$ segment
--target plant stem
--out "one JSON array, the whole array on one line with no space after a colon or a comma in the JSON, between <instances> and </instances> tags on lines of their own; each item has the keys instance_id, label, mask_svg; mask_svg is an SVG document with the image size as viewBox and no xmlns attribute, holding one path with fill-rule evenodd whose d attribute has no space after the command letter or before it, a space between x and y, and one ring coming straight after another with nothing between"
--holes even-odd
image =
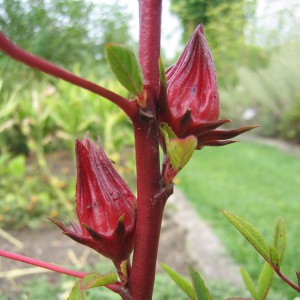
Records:
<instances>
[{"instance_id":1,"label":"plant stem","mask_svg":"<svg viewBox=\"0 0 300 300\"><path fill-rule=\"evenodd\" d=\"M159 70L158 66L160 54L161 21L162 4L162 0L139 0L139 20L140 24L139 41L139 59L143 73L144 77L145 86L146 90L151 89L154 94L158 95L159 89ZM149 98L147 101L149 107Z\"/></svg>"},{"instance_id":2,"label":"plant stem","mask_svg":"<svg viewBox=\"0 0 300 300\"><path fill-rule=\"evenodd\" d=\"M131 118L136 115L137 111L137 107L135 103L131 102L119 95L98 85L80 77L75 75L70 72L55 65L39 57L33 55L29 53L18 47L9 40L4 34L0 32L0 49L8 55L16 60L21 62L29 66L37 69L47 74L63 80L87 90L91 92L101 96L109 100L117 105Z\"/></svg>"},{"instance_id":3,"label":"plant stem","mask_svg":"<svg viewBox=\"0 0 300 300\"><path fill-rule=\"evenodd\" d=\"M43 268L59 273L79 278L84 278L88 273L81 272L72 270L52 264L38 260L32 258L3 250L0 249L0 256L8 258L14 260L37 266ZM107 288L115 292L116 293L122 293L119 288L118 284L110 284L105 286Z\"/></svg>"},{"instance_id":4,"label":"plant stem","mask_svg":"<svg viewBox=\"0 0 300 300\"><path fill-rule=\"evenodd\" d=\"M133 119L135 141L137 184L137 206L136 235L129 290L133 300L151 300L155 276L157 254L163 211L166 200L170 194L172 189L164 193L160 171L159 148L158 127L156 116L156 102L158 101L159 81L159 76L158 63L160 52L161 0L140 0L140 30L139 59L143 71L145 82L145 88L147 95L147 115L139 114L141 115Z\"/></svg>"},{"instance_id":5,"label":"plant stem","mask_svg":"<svg viewBox=\"0 0 300 300\"><path fill-rule=\"evenodd\" d=\"M280 270L275 270L278 276L291 287L299 293L300 293L300 287L295 285L295 284L288 279Z\"/></svg>"},{"instance_id":6,"label":"plant stem","mask_svg":"<svg viewBox=\"0 0 300 300\"><path fill-rule=\"evenodd\" d=\"M50 270L60 273L79 278L82 278L88 274L85 273L76 271L68 269L55 265L38 260L24 256L17 254L5 251L0 249L0 256L4 257L18 261L33 265Z\"/></svg>"}]
</instances>

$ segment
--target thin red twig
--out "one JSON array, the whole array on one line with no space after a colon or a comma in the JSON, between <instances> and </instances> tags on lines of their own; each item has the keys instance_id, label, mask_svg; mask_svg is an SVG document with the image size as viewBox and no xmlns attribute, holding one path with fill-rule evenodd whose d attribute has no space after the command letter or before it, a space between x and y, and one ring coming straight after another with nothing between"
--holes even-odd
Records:
<instances>
[{"instance_id":1,"label":"thin red twig","mask_svg":"<svg viewBox=\"0 0 300 300\"><path fill-rule=\"evenodd\" d=\"M88 274L85 273L76 271L68 269L52 264L48 263L38 260L28 257L13 253L5 251L0 249L0 256L4 257L18 261L33 265L50 270L56 272L60 273L79 278L82 278Z\"/></svg>"},{"instance_id":2,"label":"thin red twig","mask_svg":"<svg viewBox=\"0 0 300 300\"><path fill-rule=\"evenodd\" d=\"M299 293L300 293L300 287L296 285L292 282L279 270L275 270L278 276L291 287Z\"/></svg>"}]
</instances>

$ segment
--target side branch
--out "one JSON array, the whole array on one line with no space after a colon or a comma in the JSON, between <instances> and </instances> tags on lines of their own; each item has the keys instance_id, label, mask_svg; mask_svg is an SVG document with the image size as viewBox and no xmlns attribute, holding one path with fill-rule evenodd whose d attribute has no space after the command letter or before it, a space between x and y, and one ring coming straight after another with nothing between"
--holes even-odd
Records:
<instances>
[{"instance_id":1,"label":"side branch","mask_svg":"<svg viewBox=\"0 0 300 300\"><path fill-rule=\"evenodd\" d=\"M55 265L38 260L28 257L13 253L2 250L0 250L0 256L4 257L18 261L33 265L50 270L56 272L60 273L79 278L82 278L88 274L85 273L76 271L68 269Z\"/></svg>"},{"instance_id":2,"label":"side branch","mask_svg":"<svg viewBox=\"0 0 300 300\"><path fill-rule=\"evenodd\" d=\"M69 269L52 264L38 260L29 257L6 251L0 249L0 256L17 261L37 266L46 269L59 273L79 278L84 278L88 273L81 272ZM107 288L116 293L120 293L120 289L118 285L119 284L110 284L105 286Z\"/></svg>"},{"instance_id":3,"label":"side branch","mask_svg":"<svg viewBox=\"0 0 300 300\"><path fill-rule=\"evenodd\" d=\"M288 279L280 270L275 270L275 271L280 278L285 282L292 288L298 292L299 294L300 292L300 286L295 285L295 284Z\"/></svg>"},{"instance_id":4,"label":"side branch","mask_svg":"<svg viewBox=\"0 0 300 300\"><path fill-rule=\"evenodd\" d=\"M132 119L138 112L138 106L133 102L131 102L119 95L98 85L80 77L41 58L31 54L22 49L18 47L13 43L0 31L0 49L8 55L14 59L23 63L29 66L37 69L47 74L63 80L80 87L105 98L117 105Z\"/></svg>"}]
</instances>

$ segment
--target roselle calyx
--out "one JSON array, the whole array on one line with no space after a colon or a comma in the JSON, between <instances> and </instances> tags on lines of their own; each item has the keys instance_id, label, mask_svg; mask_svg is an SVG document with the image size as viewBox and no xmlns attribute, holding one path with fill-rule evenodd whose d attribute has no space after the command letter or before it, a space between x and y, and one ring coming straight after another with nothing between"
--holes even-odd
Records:
<instances>
[{"instance_id":1,"label":"roselle calyx","mask_svg":"<svg viewBox=\"0 0 300 300\"><path fill-rule=\"evenodd\" d=\"M111 259L115 264L119 266L121 262L128 259L133 249L135 230L135 222L136 198L129 188L114 168L106 155L99 140L97 148L86 136L83 141L77 140L76 145L77 176L76 191L76 210L80 226L70 221L73 230L68 229L64 224L55 220L51 220L62 229L65 234L74 240L91 248L103 255Z\"/></svg>"},{"instance_id":2,"label":"roselle calyx","mask_svg":"<svg viewBox=\"0 0 300 300\"><path fill-rule=\"evenodd\" d=\"M158 117L160 122L164 122L168 124L179 138L184 138L193 135L198 139L197 149L201 149L204 146L220 146L235 142L230 139L255 127L252 126L244 127L231 130L215 130L220 126L231 121L227 119L219 120L220 108L218 87L215 68L211 53L204 35L203 26L199 25L188 42L177 62L166 71L165 76L166 84L162 79L159 106L159 110Z\"/></svg>"}]
</instances>

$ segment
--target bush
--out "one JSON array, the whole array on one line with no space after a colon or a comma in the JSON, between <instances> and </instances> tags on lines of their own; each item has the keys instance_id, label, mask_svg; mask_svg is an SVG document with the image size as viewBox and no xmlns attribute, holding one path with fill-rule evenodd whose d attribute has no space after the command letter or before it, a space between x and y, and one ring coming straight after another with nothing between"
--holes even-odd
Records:
<instances>
[{"instance_id":1,"label":"bush","mask_svg":"<svg viewBox=\"0 0 300 300\"><path fill-rule=\"evenodd\" d=\"M249 124L255 122L261 126L259 133L266 136L280 137L298 142L300 141L300 87L299 85L300 75L299 71L300 67L300 59L299 55L300 47L300 43L285 45L272 54L268 66L254 71L242 68L238 69L238 82L236 86L227 88L220 91L222 102L224 115L231 117L236 116L240 116L240 122L243 123L248 120L247 113L250 109L254 112L253 117L249 118Z\"/></svg>"}]
</instances>

